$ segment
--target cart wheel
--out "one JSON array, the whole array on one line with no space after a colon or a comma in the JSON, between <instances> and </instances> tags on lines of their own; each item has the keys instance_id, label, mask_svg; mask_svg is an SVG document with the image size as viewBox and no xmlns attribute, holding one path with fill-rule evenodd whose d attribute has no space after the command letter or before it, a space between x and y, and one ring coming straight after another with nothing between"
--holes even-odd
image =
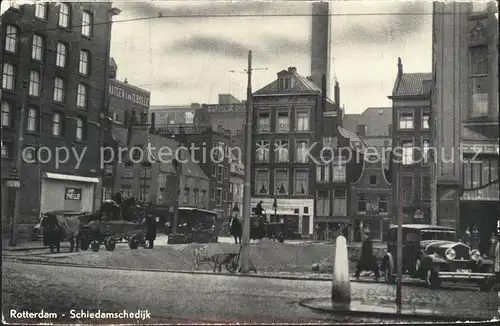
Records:
<instances>
[{"instance_id":1,"label":"cart wheel","mask_svg":"<svg viewBox=\"0 0 500 326\"><path fill-rule=\"evenodd\" d=\"M114 250L116 246L116 239L112 238L114 237L110 237L105 240L105 246L106 250L110 251L114 251Z\"/></svg>"},{"instance_id":2,"label":"cart wheel","mask_svg":"<svg viewBox=\"0 0 500 326\"><path fill-rule=\"evenodd\" d=\"M85 239L83 240L81 240L80 245L81 250L85 251L89 249L89 241Z\"/></svg>"},{"instance_id":3,"label":"cart wheel","mask_svg":"<svg viewBox=\"0 0 500 326\"><path fill-rule=\"evenodd\" d=\"M130 239L129 241L129 245L130 249L137 249L139 247L139 243L140 243L139 239L137 235L133 235Z\"/></svg>"},{"instance_id":4,"label":"cart wheel","mask_svg":"<svg viewBox=\"0 0 500 326\"><path fill-rule=\"evenodd\" d=\"M91 245L91 247L92 251L97 252L99 251L100 244L99 241L93 241Z\"/></svg>"}]
</instances>

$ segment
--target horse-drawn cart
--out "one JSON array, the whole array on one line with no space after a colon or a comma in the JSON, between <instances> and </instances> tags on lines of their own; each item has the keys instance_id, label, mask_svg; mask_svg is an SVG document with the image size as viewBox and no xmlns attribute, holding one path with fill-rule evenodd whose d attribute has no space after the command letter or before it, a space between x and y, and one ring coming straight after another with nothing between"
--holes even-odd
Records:
<instances>
[{"instance_id":1,"label":"horse-drawn cart","mask_svg":"<svg viewBox=\"0 0 500 326\"><path fill-rule=\"evenodd\" d=\"M131 222L120 220L116 221L92 221L80 230L80 242L82 250L87 250L90 246L92 250L97 252L99 249L101 244L104 244L106 250L110 251L114 250L118 239L124 239L128 241L130 249L137 249L140 245L146 247L146 241L145 237L146 233L146 225L143 223Z\"/></svg>"}]
</instances>

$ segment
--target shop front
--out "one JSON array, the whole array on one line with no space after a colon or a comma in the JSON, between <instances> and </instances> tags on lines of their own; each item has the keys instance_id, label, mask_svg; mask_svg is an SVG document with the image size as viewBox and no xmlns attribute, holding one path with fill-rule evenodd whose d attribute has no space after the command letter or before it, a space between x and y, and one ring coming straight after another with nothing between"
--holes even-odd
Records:
<instances>
[{"instance_id":1,"label":"shop front","mask_svg":"<svg viewBox=\"0 0 500 326\"><path fill-rule=\"evenodd\" d=\"M389 216L371 215L357 215L353 218L352 229L352 242L363 242L363 234L365 230L370 230L370 235L373 241L386 241L387 233L389 226L391 222Z\"/></svg>"},{"instance_id":2,"label":"shop front","mask_svg":"<svg viewBox=\"0 0 500 326\"><path fill-rule=\"evenodd\" d=\"M315 217L315 232L314 239L321 241L335 241L337 235L343 235L347 239L349 239L349 234L350 224L348 218L326 217Z\"/></svg>"},{"instance_id":3,"label":"shop front","mask_svg":"<svg viewBox=\"0 0 500 326\"><path fill-rule=\"evenodd\" d=\"M274 198L251 198L251 207L255 208L260 201L262 201L262 206L270 222L277 222L284 223L286 228L290 229L292 231L302 235L301 237L312 238L314 233L314 199L291 199L277 198L277 208L274 207Z\"/></svg>"},{"instance_id":4,"label":"shop front","mask_svg":"<svg viewBox=\"0 0 500 326\"><path fill-rule=\"evenodd\" d=\"M95 187L99 182L99 178L78 176L53 173L45 173L42 181L42 185L40 203L40 210L42 213L59 210L94 212L94 199Z\"/></svg>"}]
</instances>

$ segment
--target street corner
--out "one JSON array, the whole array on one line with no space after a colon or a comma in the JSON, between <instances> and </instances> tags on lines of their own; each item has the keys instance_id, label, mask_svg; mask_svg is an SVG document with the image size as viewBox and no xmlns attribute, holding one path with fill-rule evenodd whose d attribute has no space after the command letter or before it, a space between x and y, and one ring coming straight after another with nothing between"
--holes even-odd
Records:
<instances>
[{"instance_id":1,"label":"street corner","mask_svg":"<svg viewBox=\"0 0 500 326\"><path fill-rule=\"evenodd\" d=\"M492 311L473 311L466 309L457 310L443 305L430 305L425 306L421 305L417 306L409 304L403 304L399 312L395 300L370 300L370 303L359 300L353 300L349 303L344 303L334 304L330 298L310 298L299 301L299 305L322 313L333 314L343 314L357 316L364 316L393 319L396 317L412 321L468 321L472 320L481 321L485 321L495 317Z\"/></svg>"}]
</instances>

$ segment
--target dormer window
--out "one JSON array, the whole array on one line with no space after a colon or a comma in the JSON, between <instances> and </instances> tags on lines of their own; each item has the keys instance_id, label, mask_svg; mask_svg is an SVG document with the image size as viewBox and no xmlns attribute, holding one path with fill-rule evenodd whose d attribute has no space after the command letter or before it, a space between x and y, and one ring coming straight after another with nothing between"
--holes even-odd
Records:
<instances>
[{"instance_id":1,"label":"dormer window","mask_svg":"<svg viewBox=\"0 0 500 326\"><path fill-rule=\"evenodd\" d=\"M290 76L286 76L288 77L280 77L279 80L279 88L282 90L287 90L291 88L292 86L292 81Z\"/></svg>"}]
</instances>

